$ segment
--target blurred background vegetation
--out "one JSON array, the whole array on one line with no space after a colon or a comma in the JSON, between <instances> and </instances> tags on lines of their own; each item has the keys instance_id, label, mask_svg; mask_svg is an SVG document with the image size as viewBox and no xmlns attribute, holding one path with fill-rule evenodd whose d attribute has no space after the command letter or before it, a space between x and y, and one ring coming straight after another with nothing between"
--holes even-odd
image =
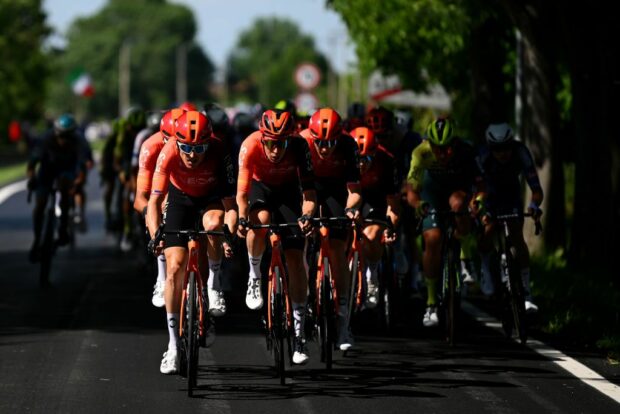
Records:
<instances>
[{"instance_id":1,"label":"blurred background vegetation","mask_svg":"<svg viewBox=\"0 0 620 414\"><path fill-rule=\"evenodd\" d=\"M313 37L302 33L295 23L284 18L260 17L240 35L219 77L206 52L196 42L196 19L189 8L162 0L110 0L98 13L74 21L67 34L66 47L59 49L44 47L51 31L39 0L0 0L0 145L9 152L7 133L11 120L34 124L63 111L73 111L82 119L112 119L126 105L118 95L123 53L128 54L129 102L150 109L167 108L184 98L199 103L215 100L229 107L239 102L273 104L278 100L293 97L297 90L292 74L299 62L313 62L324 74L315 92L321 104L343 109L355 99L372 105L367 93L367 80L373 71L398 75L403 88L423 92L440 83L451 100L450 114L458 123L460 133L475 142L482 142L484 129L491 122L510 121L533 152L545 190L544 238L528 238L537 255L537 270L547 276L534 277L535 292L547 299L546 329L552 331L572 330L576 336L585 325L599 333L584 339L591 342L598 335L600 346L617 346L620 326L619 276L614 257L620 245L620 136L612 122L620 111L620 53L614 16L601 0L584 3L555 0L384 0L326 0L326 5L341 15L355 44L359 64L337 74L327 57L316 49ZM67 78L77 68L87 71L93 79L95 94L90 98L73 95ZM437 109L401 108L414 113L415 128L422 131ZM186 94L179 94L179 67L186 68ZM181 54L186 64L178 66Z\"/></svg>"}]
</instances>

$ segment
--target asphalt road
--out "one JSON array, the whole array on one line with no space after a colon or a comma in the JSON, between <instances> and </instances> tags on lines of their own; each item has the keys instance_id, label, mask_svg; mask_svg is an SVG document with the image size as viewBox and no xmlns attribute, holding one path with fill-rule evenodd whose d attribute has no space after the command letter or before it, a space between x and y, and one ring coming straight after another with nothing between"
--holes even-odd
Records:
<instances>
[{"instance_id":1,"label":"asphalt road","mask_svg":"<svg viewBox=\"0 0 620 414\"><path fill-rule=\"evenodd\" d=\"M104 233L97 176L90 175L89 233L79 236L75 250L61 249L54 260L50 289L42 290L38 287L37 266L27 262L27 252L31 242L31 218L24 191L0 205L0 413L42 412L49 413L165 412L260 413L294 412L307 413L434 413L465 413L580 412L605 413L620 412L618 404L545 358L502 337L499 333L472 321L467 324L467 335L458 346L451 348L441 339L438 331L424 331L418 322L421 317L413 311L397 334L388 337L377 335L371 324L358 324L356 349L345 357L337 353L333 371L327 372L319 362L316 343L310 343L311 361L307 366L291 368L285 387L273 376L272 361L260 329L259 315L245 309L239 289L227 293L230 313L217 321L217 341L211 348L201 349L197 397L187 398L182 377L159 374L159 363L168 343L164 311L150 305L153 276L146 271L138 253L123 255L116 250L114 237ZM236 274L229 285L240 286L245 276Z\"/></svg>"}]
</instances>

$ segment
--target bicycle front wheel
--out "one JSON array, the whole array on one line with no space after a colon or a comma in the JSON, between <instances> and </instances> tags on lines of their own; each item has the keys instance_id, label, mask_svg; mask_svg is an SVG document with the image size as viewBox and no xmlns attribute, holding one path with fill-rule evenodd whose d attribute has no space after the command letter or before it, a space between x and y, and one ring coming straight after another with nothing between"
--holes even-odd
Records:
<instances>
[{"instance_id":1,"label":"bicycle front wheel","mask_svg":"<svg viewBox=\"0 0 620 414\"><path fill-rule=\"evenodd\" d=\"M183 329L186 345L187 372L188 390L188 396L193 396L193 389L197 384L197 373L199 354L198 337L199 337L198 292L195 272L190 272L188 280L187 310L187 323Z\"/></svg>"},{"instance_id":2,"label":"bicycle front wheel","mask_svg":"<svg viewBox=\"0 0 620 414\"><path fill-rule=\"evenodd\" d=\"M507 251L507 264L509 281L510 303L514 324L514 328L519 337L520 343L525 346L527 340L527 323L525 307L525 299L524 288L521 277L512 254L512 248Z\"/></svg>"},{"instance_id":3,"label":"bicycle front wheel","mask_svg":"<svg viewBox=\"0 0 620 414\"><path fill-rule=\"evenodd\" d=\"M281 272L278 266L273 269L273 299L271 303L272 320L273 352L276 374L280 379L280 385L285 385L284 340L287 331L286 322L286 311L282 286Z\"/></svg>"},{"instance_id":4,"label":"bicycle front wheel","mask_svg":"<svg viewBox=\"0 0 620 414\"><path fill-rule=\"evenodd\" d=\"M318 331L319 333L319 341L321 349L321 362L325 363L328 370L332 368L334 341L335 333L334 308L333 297L330 282L329 264L326 257L323 263L323 270L317 277L321 277L320 296L320 306L319 304L320 313L318 317L319 323Z\"/></svg>"}]
</instances>

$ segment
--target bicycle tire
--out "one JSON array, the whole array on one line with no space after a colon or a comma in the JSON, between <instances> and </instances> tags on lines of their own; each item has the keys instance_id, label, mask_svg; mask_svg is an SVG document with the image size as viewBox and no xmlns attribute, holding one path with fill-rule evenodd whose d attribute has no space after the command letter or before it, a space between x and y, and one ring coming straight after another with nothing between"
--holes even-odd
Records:
<instances>
[{"instance_id":1,"label":"bicycle tire","mask_svg":"<svg viewBox=\"0 0 620 414\"><path fill-rule=\"evenodd\" d=\"M456 260L455 249L449 247L447 254L447 260L446 264L447 266L447 304L446 308L447 313L446 318L446 333L448 342L452 347L456 342L458 309L457 300L458 302L457 293L457 276L456 267L458 263Z\"/></svg>"},{"instance_id":2,"label":"bicycle tire","mask_svg":"<svg viewBox=\"0 0 620 414\"><path fill-rule=\"evenodd\" d=\"M321 281L320 292L321 298L320 303L319 330L319 342L321 350L321 362L325 362L327 370L331 370L333 361L333 352L335 331L334 314L334 309L333 296L331 291L330 278L330 273L328 258L323 258L323 271L321 275Z\"/></svg>"},{"instance_id":3,"label":"bicycle tire","mask_svg":"<svg viewBox=\"0 0 620 414\"><path fill-rule=\"evenodd\" d=\"M41 287L48 287L50 283L51 264L55 249L54 236L56 228L55 224L56 220L55 212L53 209L46 212L46 219L43 228L43 234L42 243L40 247L40 261L39 282Z\"/></svg>"},{"instance_id":4,"label":"bicycle tire","mask_svg":"<svg viewBox=\"0 0 620 414\"><path fill-rule=\"evenodd\" d=\"M350 262L350 269L351 279L349 296L348 311L348 325L350 325L350 321L353 314L356 309L357 298L359 286L358 288L358 272L360 271L359 264L359 252L355 251L352 256Z\"/></svg>"},{"instance_id":5,"label":"bicycle tire","mask_svg":"<svg viewBox=\"0 0 620 414\"><path fill-rule=\"evenodd\" d=\"M525 305L524 289L520 273L517 268L514 258L512 248L506 250L509 283L510 305L512 313L514 328L519 338L520 344L525 345L527 341L527 323Z\"/></svg>"},{"instance_id":6,"label":"bicycle tire","mask_svg":"<svg viewBox=\"0 0 620 414\"><path fill-rule=\"evenodd\" d=\"M396 302L393 285L394 285L393 259L391 247L386 245L383 253L379 286L380 314L380 324L384 331L388 333L393 331L395 322L394 318L396 314L395 310Z\"/></svg>"},{"instance_id":7,"label":"bicycle tire","mask_svg":"<svg viewBox=\"0 0 620 414\"><path fill-rule=\"evenodd\" d=\"M274 361L276 373L280 380L280 385L285 385L285 374L286 372L284 360L284 338L286 330L286 312L283 298L283 294L281 274L279 267L275 267L273 270L273 279L275 286L274 300L272 302L272 320L273 350Z\"/></svg>"},{"instance_id":8,"label":"bicycle tire","mask_svg":"<svg viewBox=\"0 0 620 414\"><path fill-rule=\"evenodd\" d=\"M188 396L193 396L193 389L197 384L197 373L199 353L198 339L199 333L198 325L199 321L198 316L198 304L196 276L194 272L190 272L188 280L187 311L187 324L184 329L184 334L187 338L187 370Z\"/></svg>"}]
</instances>

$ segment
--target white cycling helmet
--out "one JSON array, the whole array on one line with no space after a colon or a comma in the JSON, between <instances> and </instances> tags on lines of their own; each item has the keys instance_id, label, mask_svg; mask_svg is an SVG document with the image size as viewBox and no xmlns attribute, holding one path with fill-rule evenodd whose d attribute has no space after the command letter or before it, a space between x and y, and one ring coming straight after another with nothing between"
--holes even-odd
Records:
<instances>
[{"instance_id":1,"label":"white cycling helmet","mask_svg":"<svg viewBox=\"0 0 620 414\"><path fill-rule=\"evenodd\" d=\"M511 127L506 123L502 123L498 124L490 124L487 129L485 135L486 141L489 146L500 146L508 143L514 141L514 133Z\"/></svg>"}]
</instances>

